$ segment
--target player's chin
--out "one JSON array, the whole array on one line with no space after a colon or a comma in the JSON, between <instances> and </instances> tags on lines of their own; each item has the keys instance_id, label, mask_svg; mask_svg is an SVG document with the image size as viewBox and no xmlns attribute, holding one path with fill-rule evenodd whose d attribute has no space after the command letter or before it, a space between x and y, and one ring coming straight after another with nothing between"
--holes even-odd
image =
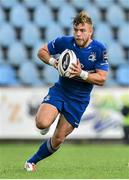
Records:
<instances>
[{"instance_id":1,"label":"player's chin","mask_svg":"<svg viewBox=\"0 0 129 180\"><path fill-rule=\"evenodd\" d=\"M76 43L79 47L84 47L84 43L85 44L82 40L77 40Z\"/></svg>"}]
</instances>

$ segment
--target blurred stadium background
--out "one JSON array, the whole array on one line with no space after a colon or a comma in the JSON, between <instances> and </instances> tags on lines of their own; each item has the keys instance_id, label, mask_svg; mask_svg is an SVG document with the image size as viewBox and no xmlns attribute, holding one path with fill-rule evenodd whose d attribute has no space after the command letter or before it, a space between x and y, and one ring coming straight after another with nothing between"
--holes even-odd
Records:
<instances>
[{"instance_id":1,"label":"blurred stadium background","mask_svg":"<svg viewBox=\"0 0 129 180\"><path fill-rule=\"evenodd\" d=\"M121 111L123 104L128 105L129 97L129 14L129 0L0 0L0 80L0 114L0 125L1 123L0 136L1 139L20 138L26 139L31 138L42 138L35 128L34 121L34 116L43 96L47 93L48 87L54 83L58 78L57 72L51 67L41 62L37 57L37 50L44 44L58 36L65 35L72 35L71 22L74 15L82 10L86 10L93 19L94 27L94 38L104 43L108 50L110 67L109 76L104 88L99 89L97 86L86 115L84 114L80 128L70 137L77 139L96 138L94 139L104 138L123 139L123 129L122 131L123 117ZM51 135L52 131L50 133L46 138Z\"/></svg>"},{"instance_id":2,"label":"blurred stadium background","mask_svg":"<svg viewBox=\"0 0 129 180\"><path fill-rule=\"evenodd\" d=\"M87 11L92 18L94 23L94 30L95 28L94 38L100 40L107 46L109 53L110 70L109 77L105 86L107 87L120 86L129 86L129 39L128 41L129 33L129 4L128 0L78 0L34 0L0 0L0 72L0 85L3 86L40 86L47 85L55 82L57 78L57 73L51 68L42 63L37 57L37 49L50 40L54 39L56 36L60 36L65 34L70 36L72 33L71 24L73 16L82 9ZM54 74L49 78L50 73Z\"/></svg>"},{"instance_id":3,"label":"blurred stadium background","mask_svg":"<svg viewBox=\"0 0 129 180\"><path fill-rule=\"evenodd\" d=\"M129 0L0 0L0 178L79 178L129 178L129 173L127 165L129 161L128 154L129 146L125 146L122 142L124 135L123 127L126 111L123 115L123 107L129 107ZM57 120L52 126L49 133L45 136L41 136L35 126L34 120L37 109L43 98L46 94L49 88L58 78L58 74L53 68L42 63L37 57L37 51L39 47L58 36L65 35L71 35L72 31L71 27L72 17L82 10L86 10L92 18L94 23L94 38L104 43L108 50L110 69L108 79L103 88L96 87L92 95L91 102L81 121L80 127L76 130L68 137L70 144L66 144L59 152L39 165L38 173L32 174L23 173L23 164L26 159L37 150L39 144L33 142L39 140L49 138L52 134L56 125ZM80 144L82 142L87 142L89 143L96 142L103 143L98 145L92 144ZM28 138L33 144L21 143L17 144L17 142L27 142ZM78 144L71 144L72 140L77 140ZM112 142L113 139L113 144L108 144L105 142Z\"/></svg>"}]
</instances>

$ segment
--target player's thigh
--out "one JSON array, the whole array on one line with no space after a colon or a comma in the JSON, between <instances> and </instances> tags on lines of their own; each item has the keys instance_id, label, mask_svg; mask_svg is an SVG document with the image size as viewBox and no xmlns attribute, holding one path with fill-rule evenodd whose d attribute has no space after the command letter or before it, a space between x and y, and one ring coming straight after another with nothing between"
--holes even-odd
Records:
<instances>
[{"instance_id":1,"label":"player's thigh","mask_svg":"<svg viewBox=\"0 0 129 180\"><path fill-rule=\"evenodd\" d=\"M42 103L44 104L41 104L36 115L36 124L40 126L41 125L42 127L43 125L45 129L46 128L51 125L51 124L56 118L59 113L56 107L52 105L47 103Z\"/></svg>"},{"instance_id":2,"label":"player's thigh","mask_svg":"<svg viewBox=\"0 0 129 180\"><path fill-rule=\"evenodd\" d=\"M54 134L52 138L52 140L53 146L55 144L57 140L62 141L59 143L62 143L67 135L69 135L74 129L74 128L66 119L63 115L61 115L56 128Z\"/></svg>"}]
</instances>

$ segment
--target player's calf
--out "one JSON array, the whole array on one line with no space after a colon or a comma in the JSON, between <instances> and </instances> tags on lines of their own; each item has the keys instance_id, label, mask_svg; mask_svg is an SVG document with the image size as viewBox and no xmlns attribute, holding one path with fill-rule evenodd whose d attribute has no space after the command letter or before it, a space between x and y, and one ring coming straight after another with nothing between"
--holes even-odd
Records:
<instances>
[{"instance_id":1,"label":"player's calf","mask_svg":"<svg viewBox=\"0 0 129 180\"><path fill-rule=\"evenodd\" d=\"M52 144L53 148L57 149L58 148L61 146L61 143L62 145L65 139L65 136L60 136L56 134L57 135L53 135L52 140Z\"/></svg>"}]
</instances>

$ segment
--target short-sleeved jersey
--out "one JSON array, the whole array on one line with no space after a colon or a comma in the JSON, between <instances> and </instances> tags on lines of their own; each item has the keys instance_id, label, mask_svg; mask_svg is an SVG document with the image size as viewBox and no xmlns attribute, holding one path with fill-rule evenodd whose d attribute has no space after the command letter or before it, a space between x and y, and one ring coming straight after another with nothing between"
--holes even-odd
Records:
<instances>
[{"instance_id":1,"label":"short-sleeved jersey","mask_svg":"<svg viewBox=\"0 0 129 180\"><path fill-rule=\"evenodd\" d=\"M106 49L103 44L95 40L92 40L90 44L86 47L82 48L78 47L73 36L62 36L64 37L59 37L52 41L48 43L48 49L51 55L61 54L65 49L68 49L73 50L77 57L80 61L82 69L86 71L93 72L95 72L97 69L105 71L108 71L108 61ZM59 80L56 84L56 85L61 87L65 92L68 96L68 97L72 99L72 98L80 100L86 101L90 99L90 94L93 87L93 84L87 83L83 81L81 81L77 78L71 78L61 77L60 75Z\"/></svg>"}]
</instances>

